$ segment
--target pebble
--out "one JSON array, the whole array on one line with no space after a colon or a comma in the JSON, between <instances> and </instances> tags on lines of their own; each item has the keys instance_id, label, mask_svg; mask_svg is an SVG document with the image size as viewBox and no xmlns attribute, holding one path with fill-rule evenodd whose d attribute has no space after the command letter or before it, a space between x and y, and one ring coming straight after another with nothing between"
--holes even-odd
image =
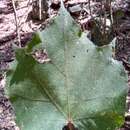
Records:
<instances>
[{"instance_id":1,"label":"pebble","mask_svg":"<svg viewBox=\"0 0 130 130\"><path fill-rule=\"evenodd\" d=\"M76 13L81 11L82 9L80 4L76 5L71 7L69 7L69 11L72 13Z\"/></svg>"}]
</instances>

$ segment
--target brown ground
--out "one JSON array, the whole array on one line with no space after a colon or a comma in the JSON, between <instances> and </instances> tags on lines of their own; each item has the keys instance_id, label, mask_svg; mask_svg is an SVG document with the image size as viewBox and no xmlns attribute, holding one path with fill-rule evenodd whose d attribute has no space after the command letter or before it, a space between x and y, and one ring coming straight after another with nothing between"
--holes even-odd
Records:
<instances>
[{"instance_id":1,"label":"brown ground","mask_svg":"<svg viewBox=\"0 0 130 130\"><path fill-rule=\"evenodd\" d=\"M0 0L0 72L5 71L8 67L8 63L13 60L14 54L13 55L13 50L11 49L12 43L14 43L20 46L24 46L27 42L29 40L30 40L34 32L40 28L44 28L49 22L51 18L52 17L56 14L60 6L58 0L52 0L54 1L48 5L50 5L49 10L49 14L48 14L41 20L37 19L40 17L37 13L37 17L34 17L31 12L32 10L32 6L36 2L32 2L32 0L15 0L17 17L18 26L16 29L16 21L14 13L14 11L11 0ZM129 36L130 28L130 11L129 6L130 8L130 2L127 0L121 1L123 0L116 0L116 2L113 2L112 7L113 11L121 10L126 14L119 21L118 26L118 30L112 38L115 36L119 37L118 38L116 48L116 56L118 60L122 60L127 70L130 70L130 58L129 60L130 54ZM91 25L91 15L96 16L101 13L101 6L99 2L95 2L99 0L93 0L90 4L91 8L91 12L87 0L71 0L67 1L67 0L65 2L66 7L75 19L81 26L84 31L88 29L91 33L91 37L93 41L94 40L95 36L92 32L96 30L93 31L93 27ZM7 97L5 96L4 91L5 77L4 79L2 75L0 81L0 130L17 130L19 129L16 125L14 121L14 112L12 107ZM126 130L130 130L129 119L128 115L127 114L126 119L125 128L121 128ZM127 107L129 110L130 102L127 97L128 102ZM19 32L20 38L20 44L19 41L17 32ZM100 35L99 38L100 40Z\"/></svg>"}]
</instances>

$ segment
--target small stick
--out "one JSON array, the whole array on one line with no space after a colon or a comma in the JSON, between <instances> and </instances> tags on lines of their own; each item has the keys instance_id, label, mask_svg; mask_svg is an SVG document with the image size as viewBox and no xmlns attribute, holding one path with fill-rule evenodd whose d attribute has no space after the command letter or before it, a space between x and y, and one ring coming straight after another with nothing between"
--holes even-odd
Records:
<instances>
[{"instance_id":1,"label":"small stick","mask_svg":"<svg viewBox=\"0 0 130 130\"><path fill-rule=\"evenodd\" d=\"M21 46L21 40L19 30L18 22L17 13L14 0L12 0L12 2L14 13L15 21L16 27L17 37L20 48Z\"/></svg>"},{"instance_id":2,"label":"small stick","mask_svg":"<svg viewBox=\"0 0 130 130\"><path fill-rule=\"evenodd\" d=\"M109 20L111 20L111 24L113 24L114 23L113 16L112 4L111 0L110 1L109 5L110 3L110 15L111 19Z\"/></svg>"},{"instance_id":3,"label":"small stick","mask_svg":"<svg viewBox=\"0 0 130 130\"><path fill-rule=\"evenodd\" d=\"M43 19L42 18L41 14L42 15L41 13L42 9L41 10L42 6L41 8L42 4L41 6L41 0L39 0L39 20Z\"/></svg>"},{"instance_id":4,"label":"small stick","mask_svg":"<svg viewBox=\"0 0 130 130\"><path fill-rule=\"evenodd\" d=\"M89 9L89 10L91 18L93 18L92 14L91 5L91 0L88 1Z\"/></svg>"}]
</instances>

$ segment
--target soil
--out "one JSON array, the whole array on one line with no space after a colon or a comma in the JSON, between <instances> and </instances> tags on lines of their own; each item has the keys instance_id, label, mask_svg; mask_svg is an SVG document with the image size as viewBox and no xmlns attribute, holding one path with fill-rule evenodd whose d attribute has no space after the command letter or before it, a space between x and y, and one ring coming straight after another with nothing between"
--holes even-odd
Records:
<instances>
[{"instance_id":1,"label":"soil","mask_svg":"<svg viewBox=\"0 0 130 130\"><path fill-rule=\"evenodd\" d=\"M14 9L11 0L1 0L0 3L0 76L0 130L19 130L14 120L15 120L15 116L14 111L10 102L7 97L6 97L4 92L5 80L5 73L4 73L8 68L8 63L12 61L14 58L14 53L12 48L12 44L15 44L21 47L25 46L28 41L32 38L32 36L36 30L40 29L44 29L49 23L52 17L54 17L57 13L60 7L60 3L59 0L53 0L50 2L48 2L48 12L45 12L45 16L41 21L39 18L39 12L36 12L37 17L33 17L32 11L34 6L35 1L33 0L15 0L16 14L14 14ZM112 4L112 8L113 12L116 12L121 10L124 14L119 20L118 18L118 24L114 25L114 32L110 31L108 35L110 36L109 40L107 41L111 41L114 37L117 37L116 50L116 59L117 59L124 62L123 63L129 75L130 75L130 47L129 43L130 31L130 4L129 0L115 0ZM64 0L65 6L76 21L81 27L83 31L88 31L90 32L88 36L92 41L96 40L97 42L97 36L94 32L96 31L94 27L92 26L93 21L92 17L99 17L99 15L105 10L101 10L101 3L97 0L91 0L90 4L89 1L85 0ZM121 130L129 130L130 128L130 119L129 115L130 115L129 111L130 107L130 91L128 92L127 101L127 109L125 117L126 119L125 123L122 127ZM16 20L15 15L17 15L18 28L16 28ZM130 88L130 77L128 83L129 83L128 87ZM18 33L19 31L20 39L18 37ZM101 35L99 35L99 39L101 39ZM91 6L91 11L90 9Z\"/></svg>"}]
</instances>

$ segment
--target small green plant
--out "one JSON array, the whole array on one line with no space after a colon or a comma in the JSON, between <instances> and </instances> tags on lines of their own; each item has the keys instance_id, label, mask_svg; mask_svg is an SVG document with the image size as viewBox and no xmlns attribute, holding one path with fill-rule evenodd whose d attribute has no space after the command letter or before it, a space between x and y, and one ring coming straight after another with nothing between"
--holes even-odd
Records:
<instances>
[{"instance_id":1,"label":"small green plant","mask_svg":"<svg viewBox=\"0 0 130 130\"><path fill-rule=\"evenodd\" d=\"M89 40L83 32L80 36L79 33L81 31L78 25L74 21L62 5L58 15L50 26L41 32L37 32L37 37L42 39L33 40L26 48L19 49L15 49L16 59L11 65L9 70L7 74L7 82L6 91L14 107L16 114L16 120L21 130L114 130L122 125L123 121L123 116L125 109L125 100L126 88L127 77L124 71L123 67L121 63L113 59L112 54L112 50L113 44L98 47ZM31 52L38 48L45 48L50 59L48 63L41 64L36 61L33 57Z\"/></svg>"}]
</instances>

